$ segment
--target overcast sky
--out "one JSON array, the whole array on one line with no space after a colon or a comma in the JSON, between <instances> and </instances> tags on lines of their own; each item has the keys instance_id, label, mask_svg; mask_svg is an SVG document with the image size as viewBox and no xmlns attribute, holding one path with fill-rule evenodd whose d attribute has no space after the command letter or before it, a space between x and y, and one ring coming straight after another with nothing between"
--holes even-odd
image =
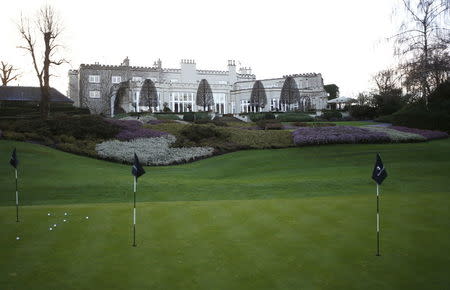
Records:
<instances>
[{"instance_id":1,"label":"overcast sky","mask_svg":"<svg viewBox=\"0 0 450 290\"><path fill-rule=\"evenodd\" d=\"M225 1L205 0L142 1L136 0L117 1L81 0L71 1L55 0L51 1L27 0L2 1L0 24L1 30L0 59L12 64L20 69L23 75L18 83L22 85L38 86L37 79L32 70L31 57L24 51L16 47L22 43L16 25L21 15L34 17L41 6L46 3L51 4L57 11L64 25L64 32L61 41L65 48L58 54L68 59L71 63L54 69L51 84L63 93L67 92L67 71L72 68L78 68L81 63L119 64L128 55L131 65L151 66L157 58L161 58L163 67L178 68L180 59L196 59L197 68L227 70L227 59L234 59L243 66L250 66L258 79L278 77L287 74L314 72L321 73L326 84L335 83L340 87L341 95L354 97L361 91L369 91L373 86L371 79L376 72L394 64L392 45L385 40L395 32L396 26L392 19L392 11L398 0L285 0L261 1L229 0Z\"/></svg>"}]
</instances>

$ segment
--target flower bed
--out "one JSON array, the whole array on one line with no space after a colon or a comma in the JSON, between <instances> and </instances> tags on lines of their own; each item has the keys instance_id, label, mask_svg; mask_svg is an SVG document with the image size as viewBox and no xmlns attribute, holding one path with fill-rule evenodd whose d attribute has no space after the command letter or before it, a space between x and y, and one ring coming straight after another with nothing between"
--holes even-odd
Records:
<instances>
[{"instance_id":1,"label":"flower bed","mask_svg":"<svg viewBox=\"0 0 450 290\"><path fill-rule=\"evenodd\" d=\"M209 156L213 154L214 149L210 147L173 148L168 147L177 139L172 135L166 135L161 137L141 139L136 139L129 141L118 141L118 140L102 142L96 146L96 151L101 158L113 160L126 163L133 163L133 158L135 152L138 155L141 162L146 165L167 165L177 163L182 163Z\"/></svg>"},{"instance_id":2,"label":"flower bed","mask_svg":"<svg viewBox=\"0 0 450 290\"><path fill-rule=\"evenodd\" d=\"M146 128L142 128L142 124L140 121L132 120L124 120L108 119L107 121L112 124L117 125L121 130L115 137L120 140L125 141L141 138L149 138L160 137L168 134L167 133Z\"/></svg>"},{"instance_id":3,"label":"flower bed","mask_svg":"<svg viewBox=\"0 0 450 290\"><path fill-rule=\"evenodd\" d=\"M306 127L295 130L292 134L294 143L298 146L322 144L335 144L350 143L354 144L361 143L385 143L391 141L387 133L371 131L363 128L347 126L336 126L334 127Z\"/></svg>"},{"instance_id":4,"label":"flower bed","mask_svg":"<svg viewBox=\"0 0 450 290\"><path fill-rule=\"evenodd\" d=\"M400 131L399 130L391 129L391 127L371 127L367 126L363 128L373 131L385 133L388 135L392 142L422 142L428 140L423 136L418 134Z\"/></svg>"},{"instance_id":5,"label":"flower bed","mask_svg":"<svg viewBox=\"0 0 450 290\"><path fill-rule=\"evenodd\" d=\"M428 140L449 138L448 137L450 136L446 133L441 131L436 131L421 129L410 128L401 126L392 126L388 128L390 128L399 131L409 133L417 134L422 136Z\"/></svg>"}]
</instances>

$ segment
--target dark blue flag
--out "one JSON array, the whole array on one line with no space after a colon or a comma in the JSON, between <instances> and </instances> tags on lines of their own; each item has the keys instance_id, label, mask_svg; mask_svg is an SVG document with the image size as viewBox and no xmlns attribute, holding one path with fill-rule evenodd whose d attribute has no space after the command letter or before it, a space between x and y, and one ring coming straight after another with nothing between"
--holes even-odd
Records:
<instances>
[{"instance_id":1,"label":"dark blue flag","mask_svg":"<svg viewBox=\"0 0 450 290\"><path fill-rule=\"evenodd\" d=\"M18 163L19 165L19 160L18 160L16 152L16 148L13 149L15 150L13 150L11 158L9 164L10 162L10 165L17 169Z\"/></svg>"},{"instance_id":2,"label":"dark blue flag","mask_svg":"<svg viewBox=\"0 0 450 290\"><path fill-rule=\"evenodd\" d=\"M384 180L388 175L386 170L381 159L380 155L377 152L376 158L376 162L373 171L372 175L372 179L379 185L381 185Z\"/></svg>"},{"instance_id":3,"label":"dark blue flag","mask_svg":"<svg viewBox=\"0 0 450 290\"><path fill-rule=\"evenodd\" d=\"M137 178L145 174L145 171L141 165L139 161L138 157L135 152L134 155L134 162L132 168L132 174Z\"/></svg>"}]
</instances>

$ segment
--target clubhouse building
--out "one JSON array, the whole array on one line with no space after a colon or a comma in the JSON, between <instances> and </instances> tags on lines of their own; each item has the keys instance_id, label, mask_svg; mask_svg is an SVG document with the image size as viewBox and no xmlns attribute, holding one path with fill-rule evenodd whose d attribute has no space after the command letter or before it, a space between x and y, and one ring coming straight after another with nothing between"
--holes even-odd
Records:
<instances>
[{"instance_id":1,"label":"clubhouse building","mask_svg":"<svg viewBox=\"0 0 450 290\"><path fill-rule=\"evenodd\" d=\"M203 111L203 106L196 106L196 95L199 84L202 79L207 79L213 93L214 105L209 109L219 114L234 114L257 111L250 103L250 95L256 79L250 67L243 67L237 68L234 60L228 60L227 70L205 70L197 69L195 61L184 59L180 61L180 68L163 68L161 60L155 61L152 67L131 66L128 57L119 65L81 64L78 70L69 70L69 82L68 95L74 102L75 106L89 108L91 112L96 114L113 115L120 112L147 111L162 111L165 106L173 112ZM324 89L322 74L312 73L301 74L291 75L295 80L299 89L301 98L296 104L291 105L291 109L305 111L311 109L321 110L327 107L327 94ZM267 105L260 111L284 111L288 109L280 101L280 93L286 76L279 78L274 78L261 80L264 86L267 97ZM145 106L140 99L144 83L149 83L148 79L152 82L156 91L157 99L152 107Z\"/></svg>"}]
</instances>

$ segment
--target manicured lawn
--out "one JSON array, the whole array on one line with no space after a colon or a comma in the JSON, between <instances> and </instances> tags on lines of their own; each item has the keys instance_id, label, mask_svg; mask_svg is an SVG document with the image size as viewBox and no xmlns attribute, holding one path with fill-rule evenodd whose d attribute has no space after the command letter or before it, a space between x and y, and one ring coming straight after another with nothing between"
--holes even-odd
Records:
<instances>
[{"instance_id":1,"label":"manicured lawn","mask_svg":"<svg viewBox=\"0 0 450 290\"><path fill-rule=\"evenodd\" d=\"M131 247L131 221L132 179L129 166L90 159L26 143L0 141L0 224L2 231L0 238L0 289L360 289L444 289L449 288L450 252L450 179L450 143L449 139L415 144L338 145L270 150L240 151L181 166L146 167L147 174L140 178L138 190L138 248ZM390 175L382 187L381 209L382 213L382 257L375 257L375 187L370 177L376 151L380 152ZM15 223L13 170L8 164L9 154L13 147L17 147L21 165L20 174L21 200L27 205L22 208L21 223ZM68 223L62 223L64 212L69 212ZM47 230L54 223L58 224L54 231Z\"/></svg>"}]
</instances>

